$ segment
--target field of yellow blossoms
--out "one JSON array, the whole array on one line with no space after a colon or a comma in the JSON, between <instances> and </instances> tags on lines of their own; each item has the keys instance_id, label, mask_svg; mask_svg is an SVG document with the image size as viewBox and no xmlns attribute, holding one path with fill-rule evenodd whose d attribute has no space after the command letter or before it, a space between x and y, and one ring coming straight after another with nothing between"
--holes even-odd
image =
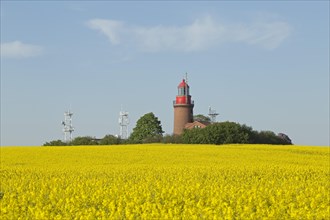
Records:
<instances>
[{"instance_id":1,"label":"field of yellow blossoms","mask_svg":"<svg viewBox=\"0 0 330 220\"><path fill-rule=\"evenodd\" d=\"M146 145L55 147L1 147L1 177L0 197L1 219L200 219L330 219L330 147L322 147L247 145L173 145L152 144Z\"/></svg>"}]
</instances>

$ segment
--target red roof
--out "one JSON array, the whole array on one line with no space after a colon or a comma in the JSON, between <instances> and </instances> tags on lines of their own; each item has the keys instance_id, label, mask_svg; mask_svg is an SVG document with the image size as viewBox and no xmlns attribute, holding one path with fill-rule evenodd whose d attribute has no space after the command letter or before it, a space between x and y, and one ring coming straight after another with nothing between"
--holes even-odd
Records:
<instances>
[{"instance_id":1,"label":"red roof","mask_svg":"<svg viewBox=\"0 0 330 220\"><path fill-rule=\"evenodd\" d=\"M186 87L190 87L189 86L185 81L185 79L181 80L183 81L178 85L178 88Z\"/></svg>"}]
</instances>

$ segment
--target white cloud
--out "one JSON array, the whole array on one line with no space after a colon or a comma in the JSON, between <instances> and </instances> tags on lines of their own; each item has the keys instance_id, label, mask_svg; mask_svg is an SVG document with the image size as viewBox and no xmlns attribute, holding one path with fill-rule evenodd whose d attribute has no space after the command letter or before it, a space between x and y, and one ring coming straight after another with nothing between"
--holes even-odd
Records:
<instances>
[{"instance_id":1,"label":"white cloud","mask_svg":"<svg viewBox=\"0 0 330 220\"><path fill-rule=\"evenodd\" d=\"M39 46L36 45L26 44L19 41L12 41L14 42L1 43L1 50L0 48L2 58L24 58L36 56L41 54L43 50L43 48Z\"/></svg>"},{"instance_id":2,"label":"white cloud","mask_svg":"<svg viewBox=\"0 0 330 220\"><path fill-rule=\"evenodd\" d=\"M231 35L235 41L242 42L253 45L259 45L267 49L275 49L290 35L291 31L291 27L287 23L283 22L258 22L247 26L241 26L235 27Z\"/></svg>"},{"instance_id":3,"label":"white cloud","mask_svg":"<svg viewBox=\"0 0 330 220\"><path fill-rule=\"evenodd\" d=\"M123 23L119 21L112 20L98 19L94 19L89 21L88 20L87 24L90 28L98 30L102 33L106 35L109 39L112 44L119 44L120 42L118 35L120 33L122 26L123 28Z\"/></svg>"},{"instance_id":4,"label":"white cloud","mask_svg":"<svg viewBox=\"0 0 330 220\"><path fill-rule=\"evenodd\" d=\"M131 30L131 32L136 39L135 39L139 44L140 48L149 51L169 50L190 51L196 51L205 49L215 44L221 40L220 39L224 32L223 27L216 25L213 20L209 16L204 18L195 20L191 25L180 27L166 27L160 26L147 28L145 27L137 27Z\"/></svg>"},{"instance_id":5,"label":"white cloud","mask_svg":"<svg viewBox=\"0 0 330 220\"><path fill-rule=\"evenodd\" d=\"M113 45L126 44L132 44L142 50L154 52L159 51L200 51L226 43L243 43L251 45L256 45L266 49L275 49L291 34L291 28L288 23L279 21L260 21L252 23L226 24L215 21L210 15L194 20L191 24L184 26L164 26L160 25L151 27L137 26L129 26L120 21L101 19L94 19L87 22L87 24L90 28L98 30L108 38Z\"/></svg>"}]
</instances>

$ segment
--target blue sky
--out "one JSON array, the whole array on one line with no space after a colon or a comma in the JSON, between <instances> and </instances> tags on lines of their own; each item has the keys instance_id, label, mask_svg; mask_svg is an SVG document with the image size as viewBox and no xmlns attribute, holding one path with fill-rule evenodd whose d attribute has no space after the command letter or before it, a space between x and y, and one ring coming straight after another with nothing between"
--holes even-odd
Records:
<instances>
[{"instance_id":1,"label":"blue sky","mask_svg":"<svg viewBox=\"0 0 330 220\"><path fill-rule=\"evenodd\" d=\"M173 133L173 102L177 92L177 87L187 71L192 98L195 102L194 114L207 114L209 105L219 112L218 121L233 121L251 126L256 130L269 130L288 134L295 144L308 145L329 145L329 1L212 1L208 2L196 1L159 1L155 2L143 1L54 1L50 2L32 1L1 1L1 146L12 145L41 145L48 140L63 139L61 122L64 118L64 111L71 107L73 113L74 137L87 135L98 137L119 133L118 117L122 106L130 115L130 131L134 128L137 120L146 113L153 112L159 118L166 133Z\"/></svg>"}]
</instances>

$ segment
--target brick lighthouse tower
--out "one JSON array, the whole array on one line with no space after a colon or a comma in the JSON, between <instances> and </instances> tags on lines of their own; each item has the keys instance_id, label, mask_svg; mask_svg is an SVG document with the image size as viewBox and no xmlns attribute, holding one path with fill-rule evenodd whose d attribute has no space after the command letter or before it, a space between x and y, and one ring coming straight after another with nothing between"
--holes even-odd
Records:
<instances>
[{"instance_id":1,"label":"brick lighthouse tower","mask_svg":"<svg viewBox=\"0 0 330 220\"><path fill-rule=\"evenodd\" d=\"M176 136L182 133L184 129L186 124L189 123L193 122L193 111L194 103L191 99L191 97L189 93L189 85L187 84L187 80L183 79L181 83L178 86L178 96L177 94L176 99L173 103L174 111L174 128L173 132Z\"/></svg>"}]
</instances>

